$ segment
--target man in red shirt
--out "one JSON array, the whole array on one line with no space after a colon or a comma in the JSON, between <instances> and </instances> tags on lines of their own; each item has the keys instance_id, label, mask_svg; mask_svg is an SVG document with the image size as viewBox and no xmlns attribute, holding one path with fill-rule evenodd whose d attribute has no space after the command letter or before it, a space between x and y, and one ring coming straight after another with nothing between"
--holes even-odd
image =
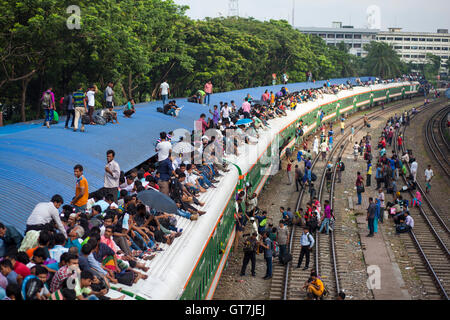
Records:
<instances>
[{"instance_id":1,"label":"man in red shirt","mask_svg":"<svg viewBox=\"0 0 450 320\"><path fill-rule=\"evenodd\" d=\"M200 125L201 126L202 134L203 135L208 127L208 125L205 120L206 116L204 113L202 113L197 121L198 128L197 126L196 129L200 129Z\"/></svg>"},{"instance_id":2,"label":"man in red shirt","mask_svg":"<svg viewBox=\"0 0 450 320\"><path fill-rule=\"evenodd\" d=\"M7 257L11 262L13 266L14 271L23 278L24 278L30 275L31 273L29 268L24 264L16 260L17 258L17 250L13 250L10 254L9 252Z\"/></svg>"}]
</instances>

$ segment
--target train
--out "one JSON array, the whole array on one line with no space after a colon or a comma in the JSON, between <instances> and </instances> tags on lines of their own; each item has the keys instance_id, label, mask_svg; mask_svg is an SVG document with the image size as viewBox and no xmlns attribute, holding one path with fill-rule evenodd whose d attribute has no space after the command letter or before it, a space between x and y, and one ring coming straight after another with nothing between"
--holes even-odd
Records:
<instances>
[{"instance_id":1,"label":"train","mask_svg":"<svg viewBox=\"0 0 450 320\"><path fill-rule=\"evenodd\" d=\"M421 85L417 82L404 81L355 87L341 91L335 95L327 95L314 101L298 104L295 110L289 110L287 116L270 120L270 128L261 132L257 144L240 146L238 150L240 156L228 155L225 159L230 165L231 170L222 177L216 188L201 195L200 200L206 203L202 210L208 212L196 221L192 221L177 217L178 228L183 228L182 235L170 246L162 245L164 251L158 253L154 259L148 262L149 270L147 279L139 281L131 287L114 285L108 296L113 297L126 293L126 299L151 300L212 300L234 242L235 230L236 194L249 183L249 192L259 194L280 163L274 160L284 155L295 142L295 132L299 122L304 121L304 135L313 133L319 128L322 122L330 122L358 111L379 104L416 96ZM318 111L323 111L322 120L318 115Z\"/></svg>"}]
</instances>

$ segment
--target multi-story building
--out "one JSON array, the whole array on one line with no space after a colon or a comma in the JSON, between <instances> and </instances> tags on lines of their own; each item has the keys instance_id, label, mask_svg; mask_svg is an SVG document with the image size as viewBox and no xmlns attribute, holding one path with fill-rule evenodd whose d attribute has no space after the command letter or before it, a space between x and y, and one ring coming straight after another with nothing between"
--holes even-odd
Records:
<instances>
[{"instance_id":1,"label":"multi-story building","mask_svg":"<svg viewBox=\"0 0 450 320\"><path fill-rule=\"evenodd\" d=\"M429 53L441 57L441 71L445 70L447 66L445 65L450 54L450 34L448 33L448 29L438 29L436 33L412 32L402 32L400 28L389 28L389 31L385 32L379 32L376 38L378 41L385 42L393 46L403 61L422 64L427 62L426 57L427 53Z\"/></svg>"},{"instance_id":2,"label":"multi-story building","mask_svg":"<svg viewBox=\"0 0 450 320\"><path fill-rule=\"evenodd\" d=\"M329 46L336 46L338 43L343 42L348 46L350 53L359 56L365 57L367 53L364 49L364 45L376 40L377 33L381 30L377 29L358 29L351 26L342 26L342 22L333 22L333 28L307 27L297 27L296 29L303 33L317 35L323 39Z\"/></svg>"}]
</instances>

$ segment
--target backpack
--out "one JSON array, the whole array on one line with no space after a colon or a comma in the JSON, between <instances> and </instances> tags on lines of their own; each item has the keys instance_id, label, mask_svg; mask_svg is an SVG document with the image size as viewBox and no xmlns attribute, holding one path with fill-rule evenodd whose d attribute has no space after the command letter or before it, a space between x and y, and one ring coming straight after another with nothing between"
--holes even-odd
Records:
<instances>
[{"instance_id":1,"label":"backpack","mask_svg":"<svg viewBox=\"0 0 450 320\"><path fill-rule=\"evenodd\" d=\"M243 248L244 252L251 252L253 251L253 247L251 242L248 237L244 242L244 246Z\"/></svg>"},{"instance_id":2,"label":"backpack","mask_svg":"<svg viewBox=\"0 0 450 320\"><path fill-rule=\"evenodd\" d=\"M273 253L274 258L279 256L279 246L277 242L276 241L272 241L271 244L271 249Z\"/></svg>"},{"instance_id":3,"label":"backpack","mask_svg":"<svg viewBox=\"0 0 450 320\"><path fill-rule=\"evenodd\" d=\"M345 166L344 162L341 161L339 165L340 165L340 171L345 171Z\"/></svg>"},{"instance_id":4,"label":"backpack","mask_svg":"<svg viewBox=\"0 0 450 320\"><path fill-rule=\"evenodd\" d=\"M317 176L313 173L311 173L311 181L316 181L317 180Z\"/></svg>"},{"instance_id":5,"label":"backpack","mask_svg":"<svg viewBox=\"0 0 450 320\"><path fill-rule=\"evenodd\" d=\"M81 120L82 124L90 124L90 120L89 115L85 115L87 114L83 115L82 114Z\"/></svg>"},{"instance_id":6,"label":"backpack","mask_svg":"<svg viewBox=\"0 0 450 320\"><path fill-rule=\"evenodd\" d=\"M45 92L44 97L43 95L42 105L44 109L46 109L50 108L50 107L52 103L52 101L51 96L49 92Z\"/></svg>"},{"instance_id":7,"label":"backpack","mask_svg":"<svg viewBox=\"0 0 450 320\"><path fill-rule=\"evenodd\" d=\"M106 125L107 121L106 118L99 115L95 115L94 118L93 117L95 123L101 125Z\"/></svg>"}]
</instances>

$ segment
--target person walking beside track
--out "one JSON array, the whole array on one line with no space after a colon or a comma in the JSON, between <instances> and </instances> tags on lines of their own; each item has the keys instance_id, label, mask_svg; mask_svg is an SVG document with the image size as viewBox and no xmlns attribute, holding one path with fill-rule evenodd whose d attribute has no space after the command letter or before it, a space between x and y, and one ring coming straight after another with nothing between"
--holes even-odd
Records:
<instances>
[{"instance_id":1,"label":"person walking beside track","mask_svg":"<svg viewBox=\"0 0 450 320\"><path fill-rule=\"evenodd\" d=\"M284 221L280 219L279 223L279 227L277 230L276 236L277 242L279 246L279 261L282 265L282 261L283 257L287 254L287 247L289 243L289 230L287 226L285 226Z\"/></svg>"},{"instance_id":2,"label":"person walking beside track","mask_svg":"<svg viewBox=\"0 0 450 320\"><path fill-rule=\"evenodd\" d=\"M251 270L252 276L256 276L256 254L258 246L257 236L257 232L253 232L251 236L247 237L245 241L244 242L244 255L243 262L240 274L240 276L245 276L246 269L249 262L251 261L252 265L251 266Z\"/></svg>"},{"instance_id":3,"label":"person walking beside track","mask_svg":"<svg viewBox=\"0 0 450 320\"><path fill-rule=\"evenodd\" d=\"M431 165L428 165L428 167L424 172L426 183L426 193L428 193L430 191L431 187L431 181L434 176L433 170L431 169Z\"/></svg>"},{"instance_id":4,"label":"person walking beside track","mask_svg":"<svg viewBox=\"0 0 450 320\"><path fill-rule=\"evenodd\" d=\"M360 172L358 171L357 173L356 186L358 201L357 205L361 205L362 199L362 198L361 194L365 191L364 188L364 178L362 177Z\"/></svg>"},{"instance_id":5,"label":"person walking beside track","mask_svg":"<svg viewBox=\"0 0 450 320\"><path fill-rule=\"evenodd\" d=\"M300 268L304 257L306 254L306 262L305 266L302 270L306 270L309 268L310 254L311 251L314 246L315 242L314 238L312 236L309 232L309 229L306 225L303 229L303 232L300 239L301 249L301 250L297 266L297 268Z\"/></svg>"},{"instance_id":6,"label":"person walking beside track","mask_svg":"<svg viewBox=\"0 0 450 320\"><path fill-rule=\"evenodd\" d=\"M369 199L369 206L367 210L367 215L366 220L368 221L369 233L367 236L368 237L373 237L374 235L374 223L376 212L376 205L373 201L373 199L371 196Z\"/></svg>"}]
</instances>

